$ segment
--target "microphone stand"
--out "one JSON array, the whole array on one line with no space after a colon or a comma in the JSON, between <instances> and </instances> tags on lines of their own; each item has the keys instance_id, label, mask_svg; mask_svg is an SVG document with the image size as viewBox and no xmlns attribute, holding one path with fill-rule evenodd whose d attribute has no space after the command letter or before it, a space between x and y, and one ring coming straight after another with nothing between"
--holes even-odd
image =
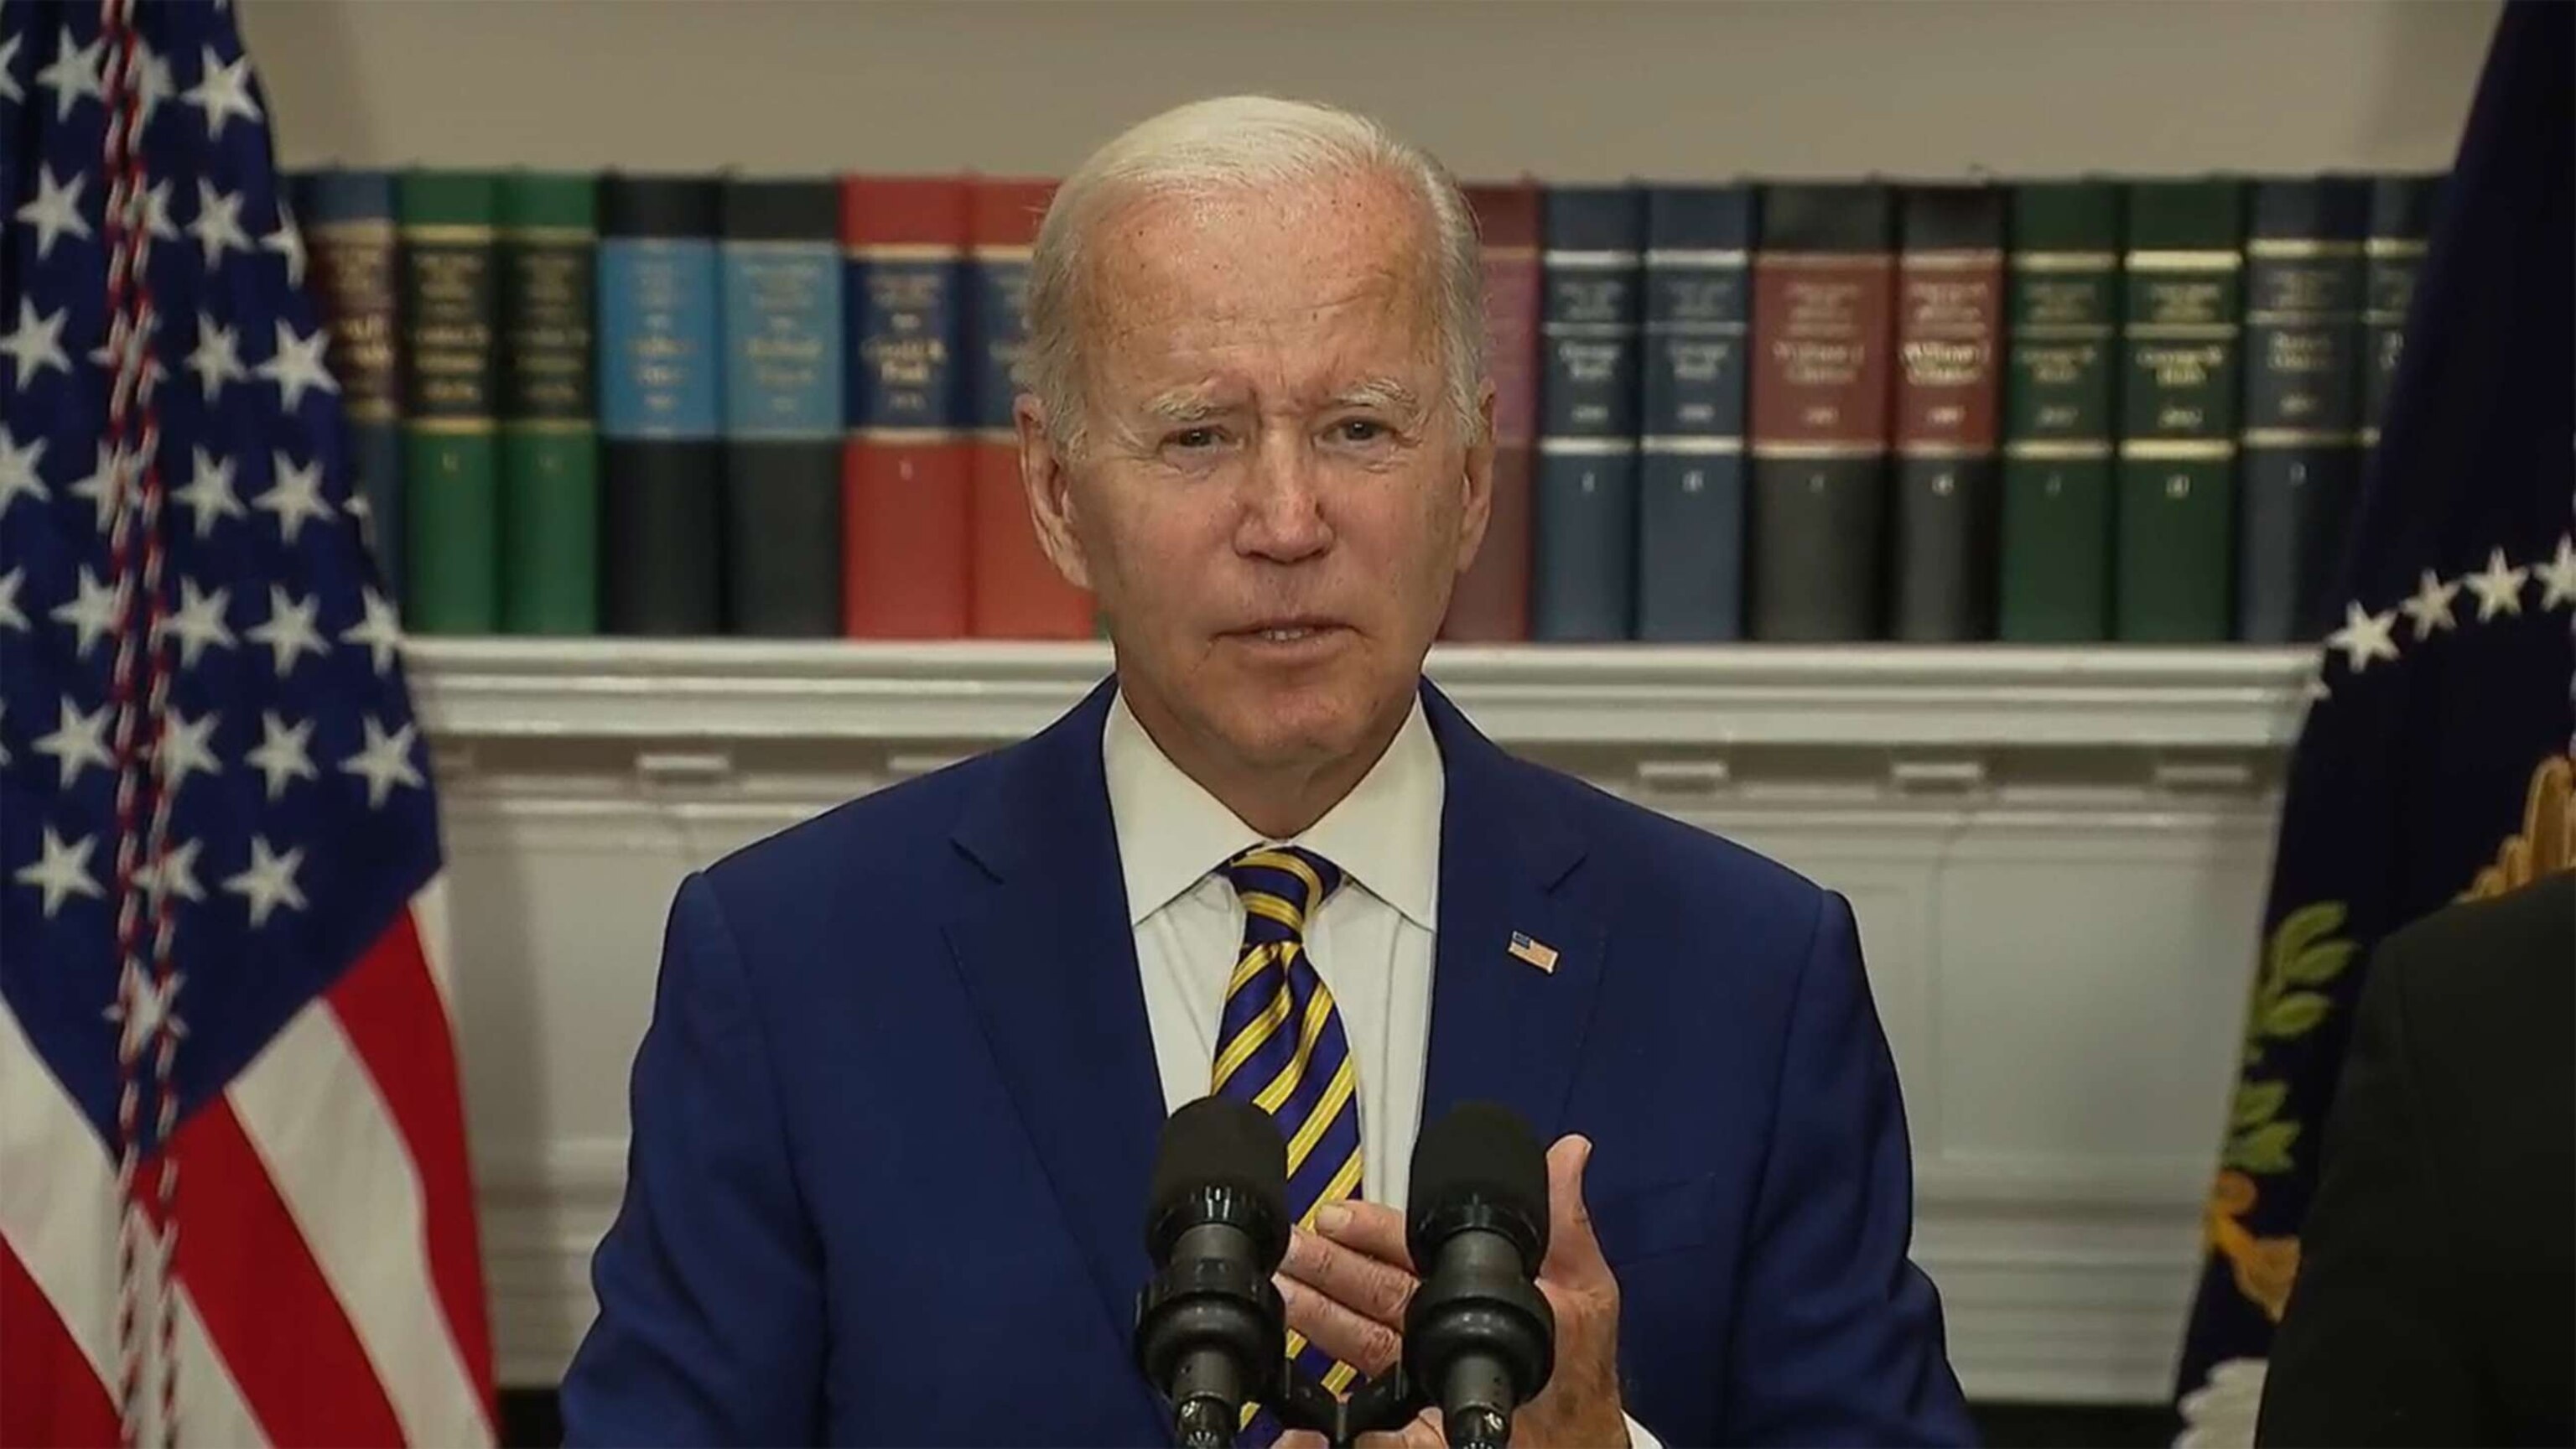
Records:
<instances>
[{"instance_id":1,"label":"microphone stand","mask_svg":"<svg viewBox=\"0 0 2576 1449\"><path fill-rule=\"evenodd\" d=\"M1281 1377L1284 1392L1272 1408L1283 1427L1312 1430L1323 1435L1332 1449L1351 1449L1359 1435L1398 1430L1428 1406L1429 1400L1415 1390L1401 1365L1363 1386L1347 1400L1337 1399L1317 1381L1283 1359Z\"/></svg>"}]
</instances>

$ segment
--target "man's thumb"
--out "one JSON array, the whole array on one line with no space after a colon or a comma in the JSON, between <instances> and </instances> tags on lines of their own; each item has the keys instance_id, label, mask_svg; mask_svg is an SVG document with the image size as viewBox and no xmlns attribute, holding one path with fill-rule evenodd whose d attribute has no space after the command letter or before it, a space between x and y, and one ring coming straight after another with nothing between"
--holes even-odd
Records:
<instances>
[{"instance_id":1,"label":"man's thumb","mask_svg":"<svg viewBox=\"0 0 2576 1449\"><path fill-rule=\"evenodd\" d=\"M1556 1270L1550 1276L1598 1271L1606 1269L1593 1229L1589 1210L1583 1194L1583 1181L1593 1147L1589 1139L1578 1134L1561 1138L1548 1149L1547 1162L1550 1211L1550 1241L1546 1269Z\"/></svg>"}]
</instances>

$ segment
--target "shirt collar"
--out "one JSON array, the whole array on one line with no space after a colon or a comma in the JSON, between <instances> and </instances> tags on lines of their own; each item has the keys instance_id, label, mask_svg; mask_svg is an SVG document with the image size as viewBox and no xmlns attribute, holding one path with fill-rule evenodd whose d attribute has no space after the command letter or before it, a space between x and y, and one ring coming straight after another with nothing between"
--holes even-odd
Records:
<instances>
[{"instance_id":1,"label":"shirt collar","mask_svg":"<svg viewBox=\"0 0 2576 1449\"><path fill-rule=\"evenodd\" d=\"M1122 692L1114 696L1104 728L1102 745L1106 785L1122 866L1131 927L1194 887L1223 861L1265 839L1171 761L1134 716ZM1434 928L1440 824L1445 790L1443 763L1418 696L1395 738L1357 786L1305 832L1284 843L1301 845L1332 861L1362 887L1426 930Z\"/></svg>"}]
</instances>

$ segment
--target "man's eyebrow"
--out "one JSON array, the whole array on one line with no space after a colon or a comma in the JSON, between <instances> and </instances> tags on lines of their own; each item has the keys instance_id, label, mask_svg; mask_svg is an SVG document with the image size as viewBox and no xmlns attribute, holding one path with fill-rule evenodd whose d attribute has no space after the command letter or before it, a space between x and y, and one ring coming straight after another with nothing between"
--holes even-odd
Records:
<instances>
[{"instance_id":1,"label":"man's eyebrow","mask_svg":"<svg viewBox=\"0 0 2576 1449\"><path fill-rule=\"evenodd\" d=\"M1160 422L1176 425L1201 423L1232 411L1234 406L1203 386L1186 386L1169 390L1150 399L1144 405L1144 413Z\"/></svg>"},{"instance_id":2,"label":"man's eyebrow","mask_svg":"<svg viewBox=\"0 0 2576 1449\"><path fill-rule=\"evenodd\" d=\"M1420 408L1419 397L1408 387L1393 378L1379 377L1364 379L1336 391L1327 401L1332 406L1374 408L1402 415L1411 415Z\"/></svg>"}]
</instances>

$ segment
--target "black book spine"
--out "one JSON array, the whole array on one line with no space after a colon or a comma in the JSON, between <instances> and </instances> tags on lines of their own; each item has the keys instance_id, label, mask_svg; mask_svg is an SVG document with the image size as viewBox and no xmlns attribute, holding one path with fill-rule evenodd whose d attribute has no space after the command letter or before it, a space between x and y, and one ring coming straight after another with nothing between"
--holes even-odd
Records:
<instances>
[{"instance_id":1,"label":"black book spine","mask_svg":"<svg viewBox=\"0 0 2576 1449\"><path fill-rule=\"evenodd\" d=\"M730 180L723 196L721 263L724 336L726 591L731 632L745 636L832 637L842 633L842 456L845 347L839 187L830 179Z\"/></svg>"},{"instance_id":2,"label":"black book spine","mask_svg":"<svg viewBox=\"0 0 2576 1449\"><path fill-rule=\"evenodd\" d=\"M2367 182L2358 177L2265 180L2252 187L2248 233L2236 627L2244 641L2276 643L2318 640L2334 627L2336 573L2358 490L2361 456L2364 243L2369 199Z\"/></svg>"},{"instance_id":3,"label":"black book spine","mask_svg":"<svg viewBox=\"0 0 2576 1449\"><path fill-rule=\"evenodd\" d=\"M611 634L701 636L723 633L721 305L716 240L719 187L712 179L610 175L601 182L597 310L600 340L602 625Z\"/></svg>"},{"instance_id":4,"label":"black book spine","mask_svg":"<svg viewBox=\"0 0 2576 1449\"><path fill-rule=\"evenodd\" d=\"M1894 532L1893 633L1902 640L1940 642L1979 641L1993 636L2000 504L1999 395L2007 194L2000 186L1914 186L1903 193L1896 310L1896 524Z\"/></svg>"},{"instance_id":5,"label":"black book spine","mask_svg":"<svg viewBox=\"0 0 2576 1449\"><path fill-rule=\"evenodd\" d=\"M1760 238L1753 261L1753 351L1750 372L1751 475L1749 636L1764 641L1851 641L1881 638L1884 623L1891 409L1892 214L1889 188L1872 184L1779 184L1767 188L1759 205Z\"/></svg>"}]
</instances>

